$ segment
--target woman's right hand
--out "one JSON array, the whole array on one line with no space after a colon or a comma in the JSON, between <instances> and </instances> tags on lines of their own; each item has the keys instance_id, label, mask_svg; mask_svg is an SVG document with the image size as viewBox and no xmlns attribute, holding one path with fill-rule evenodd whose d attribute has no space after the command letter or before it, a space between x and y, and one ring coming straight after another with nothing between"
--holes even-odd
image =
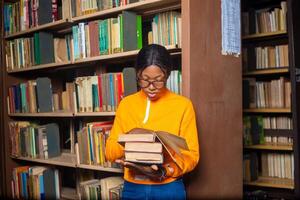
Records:
<instances>
[{"instance_id":1,"label":"woman's right hand","mask_svg":"<svg viewBox=\"0 0 300 200\"><path fill-rule=\"evenodd\" d=\"M156 181L160 181L164 179L165 177L166 172L165 170L162 166L154 165L143 165L130 162L120 159L115 162L118 163L130 169L143 174L147 176L151 179Z\"/></svg>"}]
</instances>

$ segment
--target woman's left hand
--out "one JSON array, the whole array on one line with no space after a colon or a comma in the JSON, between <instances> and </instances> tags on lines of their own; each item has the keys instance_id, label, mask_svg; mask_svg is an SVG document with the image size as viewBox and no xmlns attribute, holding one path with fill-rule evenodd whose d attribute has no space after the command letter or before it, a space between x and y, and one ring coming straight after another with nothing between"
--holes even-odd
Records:
<instances>
[{"instance_id":1,"label":"woman's left hand","mask_svg":"<svg viewBox=\"0 0 300 200\"><path fill-rule=\"evenodd\" d=\"M124 166L125 167L129 168L135 171L142 173L147 176L153 180L160 181L165 178L165 170L162 166L154 165L143 165L130 162L129 162L122 160L116 160L116 162Z\"/></svg>"}]
</instances>

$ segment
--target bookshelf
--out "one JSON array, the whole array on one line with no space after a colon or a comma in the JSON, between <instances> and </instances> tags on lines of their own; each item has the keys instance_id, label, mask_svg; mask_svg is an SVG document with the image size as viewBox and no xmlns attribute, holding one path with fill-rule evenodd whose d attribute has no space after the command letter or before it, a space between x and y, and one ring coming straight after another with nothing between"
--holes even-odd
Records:
<instances>
[{"instance_id":1,"label":"bookshelf","mask_svg":"<svg viewBox=\"0 0 300 200\"><path fill-rule=\"evenodd\" d=\"M259 177L258 180L251 182L245 182L246 185L253 186L261 187L276 188L281 189L279 188L290 189L294 189L294 182L289 179L269 178L271 177Z\"/></svg>"},{"instance_id":2,"label":"bookshelf","mask_svg":"<svg viewBox=\"0 0 300 200\"><path fill-rule=\"evenodd\" d=\"M62 29L66 27L70 26L71 23L66 19L63 19L53 22L42 25L36 26L38 27L31 28L27 30L22 31L5 36L5 39L12 39L18 37L20 37L24 35L27 35L34 32L42 30L55 30Z\"/></svg>"},{"instance_id":3,"label":"bookshelf","mask_svg":"<svg viewBox=\"0 0 300 200\"><path fill-rule=\"evenodd\" d=\"M247 173L248 162L250 157L250 166L254 167L250 172L252 181L244 181L244 197L247 199L255 198L259 190L263 191L269 198L282 198L299 197L299 145L298 136L299 112L298 103L299 99L298 95L299 87L295 77L295 71L298 69L296 53L299 45L297 35L299 32L299 25L295 18L299 15L296 10L299 9L299 2L291 0L283 1L254 1L242 0L242 29L243 35L242 39L243 49L243 93L244 107L243 111L244 119L244 143L247 141L247 123L250 121L245 121L245 117L250 117L252 126L251 131L252 139L259 136L265 138L253 144L244 144L244 172ZM290 145L268 145L267 141L279 142L279 137L282 140L289 141ZM277 84L277 91L270 96L270 87L274 92L274 83ZM254 96L247 95L249 90L254 89ZM292 170L291 175L285 171L287 168ZM281 103L277 104L279 99L275 99L281 95ZM260 127L254 131L253 126ZM243 179L248 179L245 174ZM281 104L284 98L285 104ZM289 93L284 95L283 91ZM253 103L249 106L249 101ZM271 170L272 166L275 171Z\"/></svg>"},{"instance_id":4,"label":"bookshelf","mask_svg":"<svg viewBox=\"0 0 300 200\"><path fill-rule=\"evenodd\" d=\"M291 113L291 109L287 108L263 108L265 109L259 108L261 109L244 109L243 111L246 113Z\"/></svg>"},{"instance_id":5,"label":"bookshelf","mask_svg":"<svg viewBox=\"0 0 300 200\"><path fill-rule=\"evenodd\" d=\"M205 0L201 1L195 0L146 0L120 7L108 9L90 14L70 18L61 24L51 23L5 37L2 26L1 44L5 42L33 34L37 31L45 31L57 34L69 33L71 27L81 22L87 22L98 19L105 19L115 16L125 10L132 11L142 15L143 20L147 21L156 13L172 10L181 10L182 24L182 47L168 47L173 57L179 57L178 62L182 67L182 81L183 94L192 100L195 108L201 149L201 161L194 171L185 177L188 199L211 198L242 198L242 170L241 161L242 148L241 144L242 118L242 101L241 85L242 79L240 75L241 59L234 57L221 55L221 10L219 1ZM1 71L3 78L3 95L1 99L4 103L2 105L4 121L1 134L5 142L3 159L5 164L5 170L2 174L6 182L2 186L6 196L11 197L10 185L12 169L23 164L28 161L32 163L40 163L34 159L30 160L12 159L10 155L10 141L8 133L8 122L21 118L26 120L41 119L55 121L63 120L65 118L75 123L77 119L98 118L102 120L113 116L115 112L97 113L82 112L84 113L71 112L66 115L54 113L15 113L7 114L7 103L8 89L11 85L26 81L30 79L34 79L38 76L49 76L55 80L54 87L62 82L69 81L69 72L76 74L77 70L83 70L82 76L86 76L85 70L90 73L97 65L104 64L111 65L128 62L131 67L137 51L131 51L93 57L55 64L53 63L33 66L28 68L16 69L7 72L4 56L4 45L1 45L2 61ZM75 171L82 169L93 170L102 174L109 173L121 174L121 170L103 168L89 165L75 164ZM69 168L54 162L52 166L59 165L60 169ZM211 23L207 18L214 19L216 23ZM224 149L224 143L232 144ZM63 90L64 86L60 86L59 93ZM2 0L1 9L5 6ZM224 68L228 73L224 76ZM211 149L212 145L215 149L212 153ZM223 174L231 174L225 178ZM206 186L199 189L199 185ZM222 170L218 167L222 165ZM227 185L226 190L223 185ZM237 98L232 99L233 95Z\"/></svg>"},{"instance_id":6,"label":"bookshelf","mask_svg":"<svg viewBox=\"0 0 300 200\"><path fill-rule=\"evenodd\" d=\"M261 75L276 74L285 74L289 73L289 69L287 68L275 68L277 69L273 68L275 69L268 69L256 70L248 72L243 73L243 76L254 76Z\"/></svg>"},{"instance_id":7,"label":"bookshelf","mask_svg":"<svg viewBox=\"0 0 300 200\"><path fill-rule=\"evenodd\" d=\"M242 37L243 40L252 39L266 38L275 37L285 36L287 33L287 31L283 30L281 31L276 31L264 33L259 33L251 34L243 36Z\"/></svg>"},{"instance_id":8,"label":"bookshelf","mask_svg":"<svg viewBox=\"0 0 300 200\"><path fill-rule=\"evenodd\" d=\"M282 146L284 145L251 145L243 147L247 149L267 150L271 150L286 151L293 151L293 147L288 145Z\"/></svg>"}]
</instances>

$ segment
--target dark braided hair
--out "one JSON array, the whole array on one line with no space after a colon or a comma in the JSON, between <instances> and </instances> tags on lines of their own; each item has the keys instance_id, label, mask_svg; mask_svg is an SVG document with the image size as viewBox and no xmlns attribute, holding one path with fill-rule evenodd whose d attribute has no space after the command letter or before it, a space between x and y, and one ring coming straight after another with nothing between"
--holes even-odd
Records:
<instances>
[{"instance_id":1,"label":"dark braided hair","mask_svg":"<svg viewBox=\"0 0 300 200\"><path fill-rule=\"evenodd\" d=\"M148 67L148 66L155 65L161 68L161 69L164 73L166 77L167 78L168 78L171 72L172 68L172 63L171 58L169 53L165 47L157 44L151 44L142 48L139 52L137 56L136 63L136 70L138 74L141 73L144 69Z\"/></svg>"}]
</instances>

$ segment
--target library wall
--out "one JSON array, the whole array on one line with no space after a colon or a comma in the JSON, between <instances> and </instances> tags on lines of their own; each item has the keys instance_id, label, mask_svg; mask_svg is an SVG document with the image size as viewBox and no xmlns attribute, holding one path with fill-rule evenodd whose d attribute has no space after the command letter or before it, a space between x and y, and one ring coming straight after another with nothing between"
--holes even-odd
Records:
<instances>
[{"instance_id":1,"label":"library wall","mask_svg":"<svg viewBox=\"0 0 300 200\"><path fill-rule=\"evenodd\" d=\"M188 31L183 31L183 65L187 69L183 73L183 84L185 95L190 97L194 104L197 117L197 123L199 132L200 150L200 162L195 171L188 176L187 185L188 198L195 199L201 198L205 199L210 198L242 198L242 94L241 58L221 55L221 2L208 0L182 0L183 30L190 30Z\"/></svg>"}]
</instances>

